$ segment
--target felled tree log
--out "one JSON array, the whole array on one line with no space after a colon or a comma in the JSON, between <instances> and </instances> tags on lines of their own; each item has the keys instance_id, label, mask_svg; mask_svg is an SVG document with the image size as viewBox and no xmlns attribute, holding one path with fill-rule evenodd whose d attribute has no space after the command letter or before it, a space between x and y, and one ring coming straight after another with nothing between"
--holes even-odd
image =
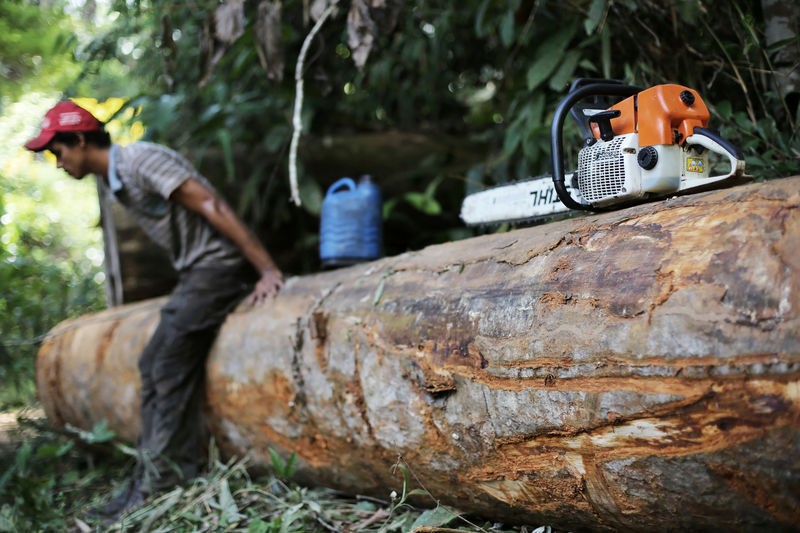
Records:
<instances>
[{"instance_id":1,"label":"felled tree log","mask_svg":"<svg viewBox=\"0 0 800 533\"><path fill-rule=\"evenodd\" d=\"M399 454L437 501L507 523L549 524L571 530L648 531L659 530L792 531L800 522L800 176L712 192L437 246L345 269L290 279L277 299L257 308L240 307L225 323L213 347L207 367L208 422L223 450L230 454L251 454L255 463L269 465L268 448L300 456L298 480L385 497L401 483L389 473ZM136 356L156 324L159 299L63 323L53 331L39 352L37 379L44 410L55 423L88 427L102 419L128 440L138 433Z\"/></svg>"}]
</instances>

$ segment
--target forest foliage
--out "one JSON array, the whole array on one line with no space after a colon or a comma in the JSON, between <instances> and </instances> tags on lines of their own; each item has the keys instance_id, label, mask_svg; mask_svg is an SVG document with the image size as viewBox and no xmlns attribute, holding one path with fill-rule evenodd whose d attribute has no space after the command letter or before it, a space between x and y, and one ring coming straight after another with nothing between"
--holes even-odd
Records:
<instances>
[{"instance_id":1,"label":"forest foliage","mask_svg":"<svg viewBox=\"0 0 800 533\"><path fill-rule=\"evenodd\" d=\"M759 2L656 1L495 1L398 3L359 0L341 5L340 13L321 30L303 74L307 79L304 112L305 132L315 136L396 129L480 137L488 142L481 175L496 181L549 171L548 132L549 116L575 77L612 77L643 86L671 82L695 87L714 107L718 126L737 126L731 140L753 149L753 133L760 141L758 123L793 139L797 117L776 84L783 76L769 60L785 48L798 48L797 38L766 46ZM283 69L277 74L262 69L256 32L259 5L281 2L242 3L242 34L229 45L214 37L214 10L189 9L173 2L120 0L112 5L121 12L114 30L93 42L88 61L106 61L111 55L140 54L132 66L141 92L132 99L132 105L141 105L151 137L179 145L242 146L277 154L288 138L289 116L294 96L294 60L312 21L304 19L305 1L282 2L280 31ZM787 160L797 156L783 144L772 152L762 148L754 168L780 174ZM354 62L352 32L371 33L374 40L362 69ZM364 12L360 25L352 22L354 12ZM309 176L321 180L335 177Z\"/></svg>"},{"instance_id":2,"label":"forest foliage","mask_svg":"<svg viewBox=\"0 0 800 533\"><path fill-rule=\"evenodd\" d=\"M456 217L463 194L485 186L551 172L549 130L554 109L575 77L611 77L644 87L662 83L678 83L697 89L712 109L713 126L745 151L749 171L760 179L793 174L800 151L797 130L797 87L776 64L800 58L797 36L768 44L760 1L577 0L569 2L537 0L476 0L403 3L397 0L354 0L340 3L337 14L325 23L312 43L303 73L305 85L302 119L305 138L345 137L350 134L408 130L435 138L447 137L469 146L479 146L479 155L459 161L453 152L433 152L413 166L374 177L388 192L394 208L386 211L387 254L469 235ZM111 58L129 64L137 90L130 94L130 105L139 109L149 138L192 152L202 164L204 154L220 154L224 162L212 178L235 200L240 211L276 249L308 246L296 252L313 255L320 203L325 188L341 176L327 174L324 167L302 168L311 155L300 150L301 210L288 203L287 150L291 136L297 57L315 17L330 0L233 1L198 9L170 0L113 0L112 9L119 14L111 31L94 39L84 53L86 70L96 69ZM289 270L302 271L317 265L288 254Z\"/></svg>"}]
</instances>

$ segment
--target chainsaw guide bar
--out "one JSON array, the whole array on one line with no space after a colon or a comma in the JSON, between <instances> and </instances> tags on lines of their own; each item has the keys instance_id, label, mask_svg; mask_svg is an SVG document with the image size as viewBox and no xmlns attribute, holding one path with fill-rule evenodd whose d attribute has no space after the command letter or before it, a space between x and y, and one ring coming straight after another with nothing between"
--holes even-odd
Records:
<instances>
[{"instance_id":1,"label":"chainsaw guide bar","mask_svg":"<svg viewBox=\"0 0 800 533\"><path fill-rule=\"evenodd\" d=\"M468 226L493 225L508 223L525 223L542 221L559 215L579 212L568 208L561 202L554 187L551 176L542 176L507 184L499 185L471 194L464 198L461 208L460 217ZM580 192L567 186L573 196L580 198ZM567 176L571 181L571 173Z\"/></svg>"}]
</instances>

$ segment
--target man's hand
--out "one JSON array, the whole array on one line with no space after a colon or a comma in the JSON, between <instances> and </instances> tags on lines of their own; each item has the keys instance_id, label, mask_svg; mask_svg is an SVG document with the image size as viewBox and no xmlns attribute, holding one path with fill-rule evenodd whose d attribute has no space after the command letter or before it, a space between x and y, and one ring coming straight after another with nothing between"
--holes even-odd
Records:
<instances>
[{"instance_id":1,"label":"man's hand","mask_svg":"<svg viewBox=\"0 0 800 533\"><path fill-rule=\"evenodd\" d=\"M263 271L261 277L255 286L253 291L247 300L248 305L260 304L268 298L275 296L284 285L282 273L276 269Z\"/></svg>"}]
</instances>

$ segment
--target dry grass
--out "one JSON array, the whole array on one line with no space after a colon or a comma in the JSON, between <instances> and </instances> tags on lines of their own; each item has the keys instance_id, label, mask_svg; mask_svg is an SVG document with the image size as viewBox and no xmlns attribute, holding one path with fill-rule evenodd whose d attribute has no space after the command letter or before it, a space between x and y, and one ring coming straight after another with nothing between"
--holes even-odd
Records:
<instances>
[{"instance_id":1,"label":"dry grass","mask_svg":"<svg viewBox=\"0 0 800 533\"><path fill-rule=\"evenodd\" d=\"M99 531L148 533L219 532L273 533L308 532L345 533L387 533L391 532L446 533L450 531L543 533L547 528L518 527L509 528L464 515L452 508L436 505L434 497L420 489L410 490L410 468L400 460L394 467L399 473L397 490L383 500L321 488L301 487L288 480L285 474L291 474L291 464L276 464L272 476L251 478L247 457L223 462L212 444L207 472L192 482L152 498L110 526L104 526L87 519L87 511L110 498L121 489L121 481L132 469L131 449L123 443L116 442L111 433L101 425L91 432L79 432L50 427L39 411L29 411L0 415L0 531L70 531L84 533ZM408 496L422 493L429 495L433 509L416 509L405 500Z\"/></svg>"}]
</instances>

